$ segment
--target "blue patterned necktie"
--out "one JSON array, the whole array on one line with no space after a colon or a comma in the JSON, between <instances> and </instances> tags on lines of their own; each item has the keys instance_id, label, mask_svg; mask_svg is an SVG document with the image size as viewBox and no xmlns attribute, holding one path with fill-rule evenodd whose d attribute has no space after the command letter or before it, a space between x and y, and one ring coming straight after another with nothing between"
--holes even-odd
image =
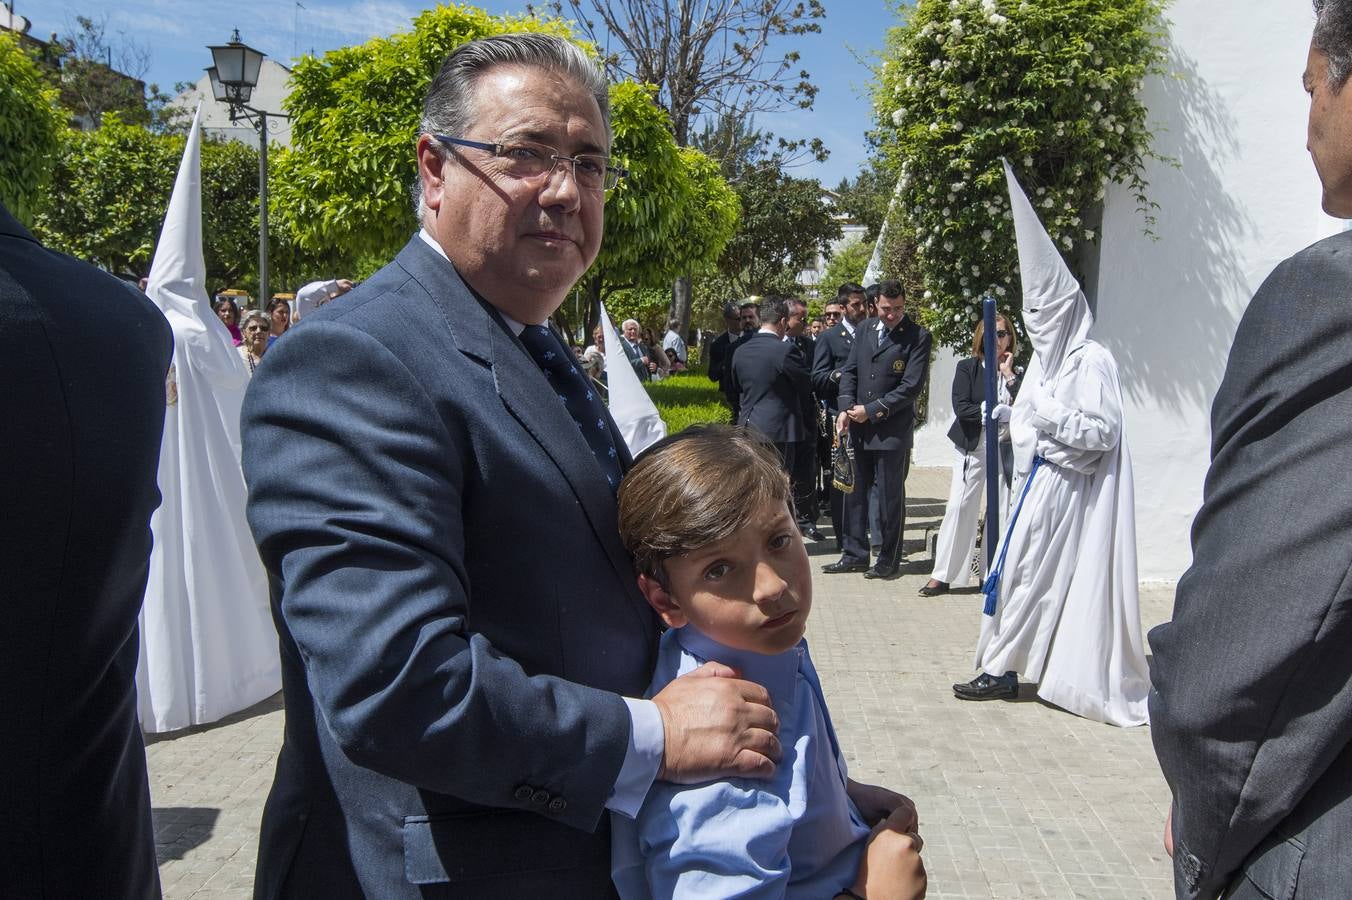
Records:
<instances>
[{"instance_id":1,"label":"blue patterned necktie","mask_svg":"<svg viewBox=\"0 0 1352 900\"><path fill-rule=\"evenodd\" d=\"M577 425L597 461L613 492L617 491L622 475L616 448L612 440L606 411L595 389L576 364L572 352L566 348L547 325L529 325L524 328L519 337L533 359L545 374L554 391Z\"/></svg>"}]
</instances>

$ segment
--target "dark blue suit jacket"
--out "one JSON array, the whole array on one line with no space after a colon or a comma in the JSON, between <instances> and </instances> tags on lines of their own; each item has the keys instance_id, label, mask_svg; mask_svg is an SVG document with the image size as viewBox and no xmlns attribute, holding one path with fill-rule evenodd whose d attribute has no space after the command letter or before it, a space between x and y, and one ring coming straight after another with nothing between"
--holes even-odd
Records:
<instances>
[{"instance_id":1,"label":"dark blue suit jacket","mask_svg":"<svg viewBox=\"0 0 1352 900\"><path fill-rule=\"evenodd\" d=\"M137 622L147 580L151 514L160 502L156 479L166 400L165 375L173 352L170 328L158 309L138 290L91 266L44 248L0 206L0 380L4 426L0 442L0 598L6 621L0 641L0 864L0 898L144 898L160 896L145 759L136 706L135 674L139 650Z\"/></svg>"},{"instance_id":2,"label":"dark blue suit jacket","mask_svg":"<svg viewBox=\"0 0 1352 900\"><path fill-rule=\"evenodd\" d=\"M784 341L772 334L759 331L740 345L732 358L732 383L739 396L739 424L753 426L774 443L789 443L807 440L815 424L815 405L812 399L810 376L802 352L793 341Z\"/></svg>"},{"instance_id":3,"label":"dark blue suit jacket","mask_svg":"<svg viewBox=\"0 0 1352 900\"><path fill-rule=\"evenodd\" d=\"M837 400L842 369L849 359L855 337L843 324L838 324L822 332L815 342L811 371L812 383L817 397L833 412L838 411Z\"/></svg>"},{"instance_id":4,"label":"dark blue suit jacket","mask_svg":"<svg viewBox=\"0 0 1352 900\"><path fill-rule=\"evenodd\" d=\"M656 620L637 589L632 564L618 539L615 499L581 434L543 375L495 311L472 294L446 260L416 236L391 263L352 293L312 314L269 351L251 384L242 419L251 526L273 583L287 713L285 743L264 817L256 897L413 897L606 896L610 890L606 802L627 749L630 723L621 695L642 696L655 660Z\"/></svg>"},{"instance_id":5,"label":"dark blue suit jacket","mask_svg":"<svg viewBox=\"0 0 1352 900\"><path fill-rule=\"evenodd\" d=\"M927 380L931 345L930 333L908 317L904 317L892 331L892 340L885 345L880 344L877 318L864 319L857 327L850 358L842 369L837 402L841 411L862 403L868 414L868 422L850 424L850 439L855 449L886 450L910 450L915 419L915 403Z\"/></svg>"}]
</instances>

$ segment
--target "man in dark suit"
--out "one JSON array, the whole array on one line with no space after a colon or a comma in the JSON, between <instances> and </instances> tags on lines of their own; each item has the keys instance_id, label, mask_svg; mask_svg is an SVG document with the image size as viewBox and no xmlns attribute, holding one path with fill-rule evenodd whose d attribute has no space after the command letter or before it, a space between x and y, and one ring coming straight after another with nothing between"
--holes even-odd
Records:
<instances>
[{"instance_id":1,"label":"man in dark suit","mask_svg":"<svg viewBox=\"0 0 1352 900\"><path fill-rule=\"evenodd\" d=\"M810 383L810 369L814 362L815 341L808 329L808 309L806 303L798 297L788 297L787 301L788 311L785 333L786 338L798 348L809 371L809 388L806 398L806 414L808 433L794 453L794 467L791 474L794 501L798 525L804 535L814 541L824 540L824 535L817 529L818 503L817 474L819 470L817 446L821 431L819 427L819 406Z\"/></svg>"},{"instance_id":2,"label":"man in dark suit","mask_svg":"<svg viewBox=\"0 0 1352 900\"><path fill-rule=\"evenodd\" d=\"M3 386L5 435L0 445L0 596L7 620L0 645L0 703L5 720L0 745L0 896L18 898L152 898L160 895L144 749L137 714L135 680L139 649L137 621L147 581L151 515L161 501L156 481L173 341L167 321L142 292L93 267L44 248L0 205L0 382Z\"/></svg>"},{"instance_id":3,"label":"man in dark suit","mask_svg":"<svg viewBox=\"0 0 1352 900\"><path fill-rule=\"evenodd\" d=\"M627 319L621 325L621 346L635 373L641 381L649 381L658 366L650 360L650 349L641 341L640 326L636 319Z\"/></svg>"},{"instance_id":4,"label":"man in dark suit","mask_svg":"<svg viewBox=\"0 0 1352 900\"><path fill-rule=\"evenodd\" d=\"M617 535L615 488L630 459L617 428L546 321L595 257L601 242L605 191L617 172L608 164L607 85L597 66L574 45L549 35L511 34L469 42L452 53L430 86L417 147L421 230L392 262L353 292L322 308L270 350L251 384L243 416L250 521L273 583L287 713L285 741L264 815L255 894L260 898L611 897L608 809L632 815L655 777L683 781L772 771L776 723L763 688L731 677L677 678L678 693L640 701L654 663L656 627Z\"/></svg>"},{"instance_id":5,"label":"man in dark suit","mask_svg":"<svg viewBox=\"0 0 1352 900\"><path fill-rule=\"evenodd\" d=\"M732 383L739 396L740 417L738 424L754 427L773 443L784 461L786 472L792 477L798 463L798 455L809 447L807 441L815 425L815 407L811 395L811 383L806 361L795 342L785 339L790 314L788 303L781 297L767 297L760 305L758 311L759 329L739 347L732 360Z\"/></svg>"},{"instance_id":6,"label":"man in dark suit","mask_svg":"<svg viewBox=\"0 0 1352 900\"><path fill-rule=\"evenodd\" d=\"M833 423L840 411L837 403L840 377L851 353L857 324L863 320L864 305L862 288L850 283L840 285L836 298L826 304L823 315L827 326L815 343L811 375L815 394L829 420ZM843 550L844 520L844 495L832 485L828 474L826 481L828 505L837 550Z\"/></svg>"},{"instance_id":7,"label":"man in dark suit","mask_svg":"<svg viewBox=\"0 0 1352 900\"><path fill-rule=\"evenodd\" d=\"M726 397L729 392L728 383L731 369L728 365L732 347L741 336L741 327L738 307L730 302L723 304L722 313L726 330L710 343L707 374L708 378L717 384L720 392ZM731 424L736 424L736 416L734 412L731 419Z\"/></svg>"},{"instance_id":8,"label":"man in dark suit","mask_svg":"<svg viewBox=\"0 0 1352 900\"><path fill-rule=\"evenodd\" d=\"M1149 700L1152 740L1174 798L1164 840L1173 857L1176 895L1180 898L1345 898L1352 882L1352 667L1352 595L1347 578L1352 556L1352 503L1343 487L1352 437L1352 233L1342 232L1308 248L1280 264L1258 291L1241 320L1212 412L1212 458L1202 506L1193 525L1193 564L1178 584L1173 620L1151 631L1153 689ZM1311 102L1307 143L1323 188L1323 209L1334 217L1352 218L1352 87L1347 83L1352 52L1352 1L1315 0L1316 23L1304 80Z\"/></svg>"},{"instance_id":9,"label":"man in dark suit","mask_svg":"<svg viewBox=\"0 0 1352 900\"><path fill-rule=\"evenodd\" d=\"M842 559L824 568L829 574L865 570L865 577L890 579L898 576L905 511L905 488L915 415L914 405L927 378L931 343L930 333L905 315L905 297L900 281L886 281L881 284L877 304L878 318L865 320L860 326L839 382L837 431L849 430L855 460L855 490L845 498L845 530ZM877 483L881 544L876 564L869 570L868 505L869 490Z\"/></svg>"},{"instance_id":10,"label":"man in dark suit","mask_svg":"<svg viewBox=\"0 0 1352 900\"><path fill-rule=\"evenodd\" d=\"M759 327L758 302L748 301L739 305L738 313L741 332L729 344L723 368L724 377L720 387L731 410L731 422L736 425L740 420L740 394L732 379L732 360L739 347L755 335Z\"/></svg>"}]
</instances>

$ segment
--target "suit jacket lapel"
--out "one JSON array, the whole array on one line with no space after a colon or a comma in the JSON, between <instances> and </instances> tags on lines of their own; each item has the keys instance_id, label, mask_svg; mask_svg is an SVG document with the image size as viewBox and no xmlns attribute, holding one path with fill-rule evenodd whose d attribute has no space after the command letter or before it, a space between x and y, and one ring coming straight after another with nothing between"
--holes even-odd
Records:
<instances>
[{"instance_id":1,"label":"suit jacket lapel","mask_svg":"<svg viewBox=\"0 0 1352 900\"><path fill-rule=\"evenodd\" d=\"M632 564L618 537L617 509L605 477L570 414L558 400L548 380L495 309L472 292L448 262L416 235L398 256L399 263L417 279L440 306L459 349L490 367L503 404L557 467L572 490L623 582L632 586L631 597L646 612L647 607L634 582ZM612 420L608 423L621 459L621 469L626 471L632 460Z\"/></svg>"}]
</instances>

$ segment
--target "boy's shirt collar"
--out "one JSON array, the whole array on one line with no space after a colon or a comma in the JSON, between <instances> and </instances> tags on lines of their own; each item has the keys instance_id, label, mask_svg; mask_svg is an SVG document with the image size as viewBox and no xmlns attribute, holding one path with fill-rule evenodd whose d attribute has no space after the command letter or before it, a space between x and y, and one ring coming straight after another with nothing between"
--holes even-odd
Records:
<instances>
[{"instance_id":1,"label":"boy's shirt collar","mask_svg":"<svg viewBox=\"0 0 1352 900\"><path fill-rule=\"evenodd\" d=\"M688 624L676 630L676 639L686 651L705 661L716 661L738 669L743 679L759 684L767 689L773 700L792 700L806 645L805 639L800 639L797 646L779 654L769 655L729 647L699 632L694 626Z\"/></svg>"}]
</instances>

